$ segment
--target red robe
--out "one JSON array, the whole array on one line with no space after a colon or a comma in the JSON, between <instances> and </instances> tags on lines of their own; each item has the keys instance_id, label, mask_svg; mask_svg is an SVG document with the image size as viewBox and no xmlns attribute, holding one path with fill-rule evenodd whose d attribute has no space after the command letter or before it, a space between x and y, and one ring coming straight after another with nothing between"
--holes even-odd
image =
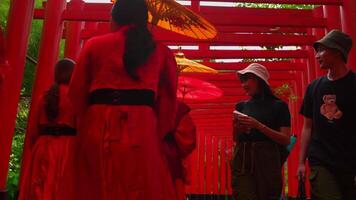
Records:
<instances>
[{"instance_id":1,"label":"red robe","mask_svg":"<svg viewBox=\"0 0 356 200\"><path fill-rule=\"evenodd\" d=\"M190 183L190 161L188 157L196 147L196 128L194 123L192 119L189 114L190 108L183 102L179 101L177 105L177 111L175 123L175 129L173 133L171 138L167 137L165 143L162 145L166 155L167 162L170 168L172 178L175 184L176 196L178 200L185 200L185 185Z\"/></svg>"},{"instance_id":2,"label":"red robe","mask_svg":"<svg viewBox=\"0 0 356 200\"><path fill-rule=\"evenodd\" d=\"M177 66L174 57L168 48L158 43L155 50L150 56L146 63L137 70L140 80L136 81L130 78L124 68L123 61L125 34L126 27L122 27L120 30L88 40L83 48L72 78L69 95L79 115L81 116L77 149L76 164L77 171L73 177L73 181L77 180L73 196L74 199L98 200L107 200L111 199L124 200L175 200L174 188L160 145L165 134L173 127L176 101ZM93 91L101 88L124 89L149 89L154 91L157 105L155 110L148 106L130 105L88 105L88 95Z\"/></svg>"},{"instance_id":3,"label":"red robe","mask_svg":"<svg viewBox=\"0 0 356 200\"><path fill-rule=\"evenodd\" d=\"M24 174L24 181L22 186L20 189L19 200L50 200L59 199L57 195L60 191L59 187L60 187L63 176L63 173L68 163L69 158L73 150L73 144L75 136L61 136L39 135L39 127L48 126L66 126L74 128L76 127L76 118L73 111L72 105L71 105L67 96L68 87L60 84L60 92L59 115L55 121L49 122L46 116L44 106L44 100L42 97L39 103L39 110L37 120L36 118L37 130L30 136L34 144L32 149L30 149L31 153L29 167Z\"/></svg>"}]
</instances>

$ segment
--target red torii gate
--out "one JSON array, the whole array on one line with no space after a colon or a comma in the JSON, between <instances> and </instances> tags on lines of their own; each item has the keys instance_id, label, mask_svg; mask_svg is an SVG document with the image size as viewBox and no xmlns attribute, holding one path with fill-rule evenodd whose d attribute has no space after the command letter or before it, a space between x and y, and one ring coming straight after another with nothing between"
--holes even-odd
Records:
<instances>
[{"instance_id":1,"label":"red torii gate","mask_svg":"<svg viewBox=\"0 0 356 200\"><path fill-rule=\"evenodd\" d=\"M199 5L200 0L191 0L191 8L205 17L217 27L219 34L213 41L201 41L188 38L165 31L154 29L154 34L156 38L170 45L198 45L200 50L185 50L186 57L193 59L202 59L208 65L222 71L221 74L213 75L189 74L185 75L210 81L224 90L224 96L220 99L208 101L187 101L193 108L192 115L198 126L199 138L200 143L197 151L193 156L196 162L193 168L199 172L197 177L193 179L193 184L189 189L190 193L219 194L229 193L229 176L221 176L223 169L225 174L228 167L226 162L217 162L218 158L226 161L229 156L231 147L231 111L236 101L245 97L235 80L235 76L232 71L246 67L246 63L223 64L211 62L212 59L249 58L291 58L291 62L264 62L272 73L271 84L276 86L288 82L296 91L297 96L301 97L308 82L321 74L315 63L313 50L310 46L316 39L322 37L326 31L335 28L342 29L356 39L356 27L352 25L352 19L356 19L356 2L351 0L239 0L239 2L297 4L308 4L325 5L312 10L260 9L204 7ZM82 40L108 31L109 10L112 7L108 4L87 4L80 0L73 0L67 4L65 0L48 0L44 9L34 9L34 0L23 1L19 0L12 0L7 29L7 57L12 70L7 74L0 93L0 111L1 115L0 134L0 190L6 189L6 181L8 165L17 107L21 87L27 43L32 18L39 19L44 19L44 23L35 83L32 98L32 105L36 105L39 95L46 90L52 81L53 67L58 57L59 42L62 37L66 39L65 56L75 59L80 51ZM253 50L245 51L240 50L218 51L209 49L214 45L267 46L287 45L302 46L301 50L278 51ZM289 194L294 195L296 191L296 183L293 178L296 167L297 151L293 151L288 166L289 172ZM296 101L290 103L291 111L293 115L293 133L300 133L302 121L298 115L298 109L301 102L301 98ZM354 48L350 56L349 65L356 70L356 49ZM30 119L36 112L35 106L31 106ZM226 2L235 2L235 0L222 0ZM28 126L31 130L31 119ZM209 169L206 164L212 164ZM201 157L208 157L205 161Z\"/></svg>"}]
</instances>

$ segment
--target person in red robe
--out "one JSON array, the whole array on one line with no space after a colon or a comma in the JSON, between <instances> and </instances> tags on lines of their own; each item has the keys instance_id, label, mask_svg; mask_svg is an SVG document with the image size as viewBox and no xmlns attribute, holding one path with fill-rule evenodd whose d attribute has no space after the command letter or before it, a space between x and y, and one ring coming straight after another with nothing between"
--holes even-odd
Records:
<instances>
[{"instance_id":1,"label":"person in red robe","mask_svg":"<svg viewBox=\"0 0 356 200\"><path fill-rule=\"evenodd\" d=\"M74 165L77 170L74 174L73 181L77 181L72 195L67 195L68 198L91 200L107 200L111 199L126 200L175 200L174 186L161 148L161 144L166 134L173 128L175 116L177 73L177 66L172 52L165 46L153 40L152 36L147 27L148 12L145 0L118 0L114 5L112 11L112 24L113 32L89 39L83 48L72 78L69 91L69 96L79 117L79 126L78 141Z\"/></svg>"},{"instance_id":2,"label":"person in red robe","mask_svg":"<svg viewBox=\"0 0 356 200\"><path fill-rule=\"evenodd\" d=\"M39 109L36 121L36 130L29 136L32 144L34 144L30 150L31 151L29 168L23 170L26 170L24 182L20 189L19 200L53 200L58 199L56 195L60 192L59 185L62 180L63 172L68 164L68 160L72 152L73 144L76 133L76 118L71 104L67 96L68 87L75 62L69 59L64 59L57 62L55 69L55 82L51 87L41 98L39 102Z\"/></svg>"},{"instance_id":3,"label":"person in red robe","mask_svg":"<svg viewBox=\"0 0 356 200\"><path fill-rule=\"evenodd\" d=\"M190 163L189 156L193 151L196 147L196 127L192 119L189 114L190 110L190 107L182 101L177 101L177 110L175 122L175 129L170 133L166 135L165 140L163 147L171 174L173 182L175 183L176 196L177 200L186 200L185 185L190 184Z\"/></svg>"}]
</instances>

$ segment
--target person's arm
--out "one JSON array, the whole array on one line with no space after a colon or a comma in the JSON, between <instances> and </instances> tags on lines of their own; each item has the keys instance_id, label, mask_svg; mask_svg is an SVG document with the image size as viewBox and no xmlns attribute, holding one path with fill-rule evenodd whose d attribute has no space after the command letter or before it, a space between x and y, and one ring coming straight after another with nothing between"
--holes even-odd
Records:
<instances>
[{"instance_id":1,"label":"person's arm","mask_svg":"<svg viewBox=\"0 0 356 200\"><path fill-rule=\"evenodd\" d=\"M243 133L247 133L247 135L250 131L250 128L239 123L238 119L238 115L237 113L242 111L244 104L244 102L240 102L235 105L235 110L233 113L232 125L233 129L232 133L234 142L235 141L236 143L238 140L239 135ZM234 112L237 111L239 111L236 113Z\"/></svg>"},{"instance_id":2,"label":"person's arm","mask_svg":"<svg viewBox=\"0 0 356 200\"><path fill-rule=\"evenodd\" d=\"M299 158L298 165L297 175L298 179L304 179L305 177L305 170L306 172L305 166L305 162L307 155L307 151L309 144L312 132L312 119L305 117L304 118L304 122L301 137L301 141Z\"/></svg>"},{"instance_id":3,"label":"person's arm","mask_svg":"<svg viewBox=\"0 0 356 200\"><path fill-rule=\"evenodd\" d=\"M261 124L258 130L263 133L274 141L278 143L286 146L290 144L290 138L291 128L289 127L280 127L280 131L277 131L272 129L261 123L259 124Z\"/></svg>"},{"instance_id":4,"label":"person's arm","mask_svg":"<svg viewBox=\"0 0 356 200\"><path fill-rule=\"evenodd\" d=\"M242 124L246 124L249 128L254 129L256 129L277 143L286 146L290 143L290 134L291 130L290 128L291 124L290 119L290 113L289 108L287 104L281 101L276 101L273 105L274 110L278 113L275 115L270 115L276 118L273 120L277 123L274 125L280 129L275 130L271 128L259 121L249 116L240 116L239 114L239 120L240 120Z\"/></svg>"},{"instance_id":5,"label":"person's arm","mask_svg":"<svg viewBox=\"0 0 356 200\"><path fill-rule=\"evenodd\" d=\"M190 154L193 152L196 147L196 127L192 119L188 113L181 119L181 120L177 128L177 130L174 134L174 137L180 154L181 158L185 158Z\"/></svg>"},{"instance_id":6,"label":"person's arm","mask_svg":"<svg viewBox=\"0 0 356 200\"><path fill-rule=\"evenodd\" d=\"M280 130L278 131L275 130L270 128L264 124L260 122L254 118L249 116L239 116L238 119L242 125L244 125L251 128L256 129L263 133L274 141L280 144L284 145L288 145L290 142L290 127L280 127Z\"/></svg>"},{"instance_id":7,"label":"person's arm","mask_svg":"<svg viewBox=\"0 0 356 200\"><path fill-rule=\"evenodd\" d=\"M176 94L177 90L177 65L173 54L168 48L161 52L164 54L161 56L165 58L160 74L158 86L156 106L157 120L158 118L157 125L158 133L160 138L164 138L166 134L170 132L174 129L176 110L176 104L177 98Z\"/></svg>"}]
</instances>

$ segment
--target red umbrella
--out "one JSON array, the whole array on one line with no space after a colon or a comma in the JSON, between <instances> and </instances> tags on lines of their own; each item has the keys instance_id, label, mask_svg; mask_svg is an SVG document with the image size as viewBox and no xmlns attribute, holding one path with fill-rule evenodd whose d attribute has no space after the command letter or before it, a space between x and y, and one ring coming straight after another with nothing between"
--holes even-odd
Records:
<instances>
[{"instance_id":1,"label":"red umbrella","mask_svg":"<svg viewBox=\"0 0 356 200\"><path fill-rule=\"evenodd\" d=\"M177 96L178 98L187 99L205 100L210 99L215 99L221 97L223 93L221 89L218 88L218 87L211 83L197 79L192 78L188 77L180 76L178 79L178 83Z\"/></svg>"}]
</instances>

